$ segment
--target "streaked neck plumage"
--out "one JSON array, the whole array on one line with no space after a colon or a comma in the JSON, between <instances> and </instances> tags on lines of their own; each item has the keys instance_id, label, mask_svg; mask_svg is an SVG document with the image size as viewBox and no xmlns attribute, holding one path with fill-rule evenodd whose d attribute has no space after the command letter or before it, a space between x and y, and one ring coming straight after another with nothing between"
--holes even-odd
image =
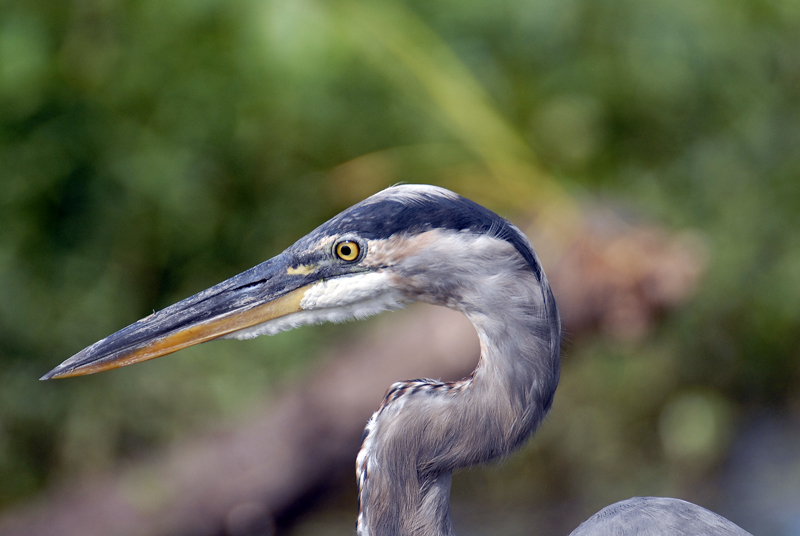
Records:
<instances>
[{"instance_id":1,"label":"streaked neck plumage","mask_svg":"<svg viewBox=\"0 0 800 536\"><path fill-rule=\"evenodd\" d=\"M362 447L357 460L359 499L358 536L444 536L453 534L449 506L450 484L453 470L495 459L522 445L536 429L551 406L559 376L560 323L555 302L543 271L538 265L533 268L510 242L484 234L430 232L438 233L435 240L418 235L416 251L394 269L407 300L427 302L459 310L469 318L477 330L481 345L481 358L475 371L467 378L454 382L419 380L394 383L366 427Z\"/></svg>"}]
</instances>

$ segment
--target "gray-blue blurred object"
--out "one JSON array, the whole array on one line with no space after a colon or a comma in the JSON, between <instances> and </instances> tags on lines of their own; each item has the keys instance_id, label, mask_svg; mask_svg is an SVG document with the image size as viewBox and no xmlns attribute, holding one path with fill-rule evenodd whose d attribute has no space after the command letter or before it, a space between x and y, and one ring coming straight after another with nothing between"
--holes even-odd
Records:
<instances>
[{"instance_id":1,"label":"gray-blue blurred object","mask_svg":"<svg viewBox=\"0 0 800 536\"><path fill-rule=\"evenodd\" d=\"M721 516L697 505L678 499L654 497L635 497L630 499L618 502L601 510L579 526L570 536L615 536L632 535L647 536L666 535L745 536L750 534Z\"/></svg>"}]
</instances>

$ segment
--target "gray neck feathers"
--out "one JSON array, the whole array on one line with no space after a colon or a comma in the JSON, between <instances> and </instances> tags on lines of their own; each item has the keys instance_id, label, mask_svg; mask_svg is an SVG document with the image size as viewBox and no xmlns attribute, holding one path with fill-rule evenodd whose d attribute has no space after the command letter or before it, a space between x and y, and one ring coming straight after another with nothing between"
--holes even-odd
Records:
<instances>
[{"instance_id":1,"label":"gray neck feathers","mask_svg":"<svg viewBox=\"0 0 800 536\"><path fill-rule=\"evenodd\" d=\"M451 471L504 456L524 443L537 428L550 407L559 377L560 320L547 280L538 281L529 266L509 242L485 236L435 231L439 235L395 267L398 279L409 300L425 301L462 311L476 327L481 345L481 358L472 376L457 382L418 380L394 384L367 426L357 466L360 491L359 536L440 536L453 535L449 509Z\"/></svg>"}]
</instances>

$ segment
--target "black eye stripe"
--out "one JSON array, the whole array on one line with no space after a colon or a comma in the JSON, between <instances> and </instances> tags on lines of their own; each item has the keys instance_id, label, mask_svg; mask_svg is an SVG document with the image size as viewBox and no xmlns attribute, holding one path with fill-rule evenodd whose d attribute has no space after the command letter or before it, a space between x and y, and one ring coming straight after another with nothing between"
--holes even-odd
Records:
<instances>
[{"instance_id":1,"label":"black eye stripe","mask_svg":"<svg viewBox=\"0 0 800 536\"><path fill-rule=\"evenodd\" d=\"M363 239L385 239L400 234L415 234L434 229L445 229L457 231L468 231L478 234L485 234L510 242L527 262L538 280L542 282L543 272L535 254L526 238L504 219L482 206L452 193L415 185L401 185L385 191L382 195L367 199L336 216L320 228L321 233L342 237L352 233Z\"/></svg>"}]
</instances>

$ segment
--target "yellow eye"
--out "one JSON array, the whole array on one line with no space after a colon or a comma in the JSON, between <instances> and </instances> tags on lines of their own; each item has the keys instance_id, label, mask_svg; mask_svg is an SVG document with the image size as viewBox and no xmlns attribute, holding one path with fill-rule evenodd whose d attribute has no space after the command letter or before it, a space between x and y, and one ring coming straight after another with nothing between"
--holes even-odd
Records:
<instances>
[{"instance_id":1,"label":"yellow eye","mask_svg":"<svg viewBox=\"0 0 800 536\"><path fill-rule=\"evenodd\" d=\"M359 247L357 243L352 241L343 241L336 244L335 250L338 257L346 261L352 261L356 259L359 254Z\"/></svg>"}]
</instances>

